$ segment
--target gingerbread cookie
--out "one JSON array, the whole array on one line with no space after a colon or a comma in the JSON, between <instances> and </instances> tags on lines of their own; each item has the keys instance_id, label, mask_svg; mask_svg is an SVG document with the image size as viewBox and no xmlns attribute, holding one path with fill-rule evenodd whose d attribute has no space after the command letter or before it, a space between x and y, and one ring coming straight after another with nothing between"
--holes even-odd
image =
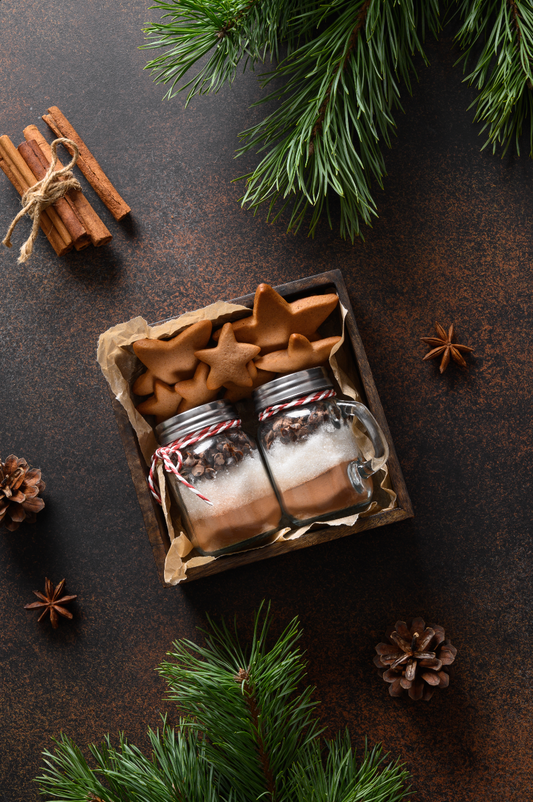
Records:
<instances>
[{"instance_id":1,"label":"gingerbread cookie","mask_svg":"<svg viewBox=\"0 0 533 802\"><path fill-rule=\"evenodd\" d=\"M192 377L199 360L194 355L195 351L206 346L211 336L212 324L210 320L202 320L188 327L175 337L169 340L163 340L144 338L133 343L133 350L142 363L151 371L156 378L170 385L182 380Z\"/></svg>"},{"instance_id":2,"label":"gingerbread cookie","mask_svg":"<svg viewBox=\"0 0 533 802\"><path fill-rule=\"evenodd\" d=\"M324 364L327 360L334 345L340 341L341 337L335 336L311 342L303 335L295 333L290 336L287 349L272 352L256 359L255 364L259 370L269 370L279 373L286 373L309 369Z\"/></svg>"},{"instance_id":3,"label":"gingerbread cookie","mask_svg":"<svg viewBox=\"0 0 533 802\"><path fill-rule=\"evenodd\" d=\"M255 380L254 378L251 387L241 387L229 382L224 385L227 389L223 397L226 400L232 403L247 398L251 397L253 390L267 382L272 380L277 376L274 372L258 369L257 368Z\"/></svg>"},{"instance_id":4,"label":"gingerbread cookie","mask_svg":"<svg viewBox=\"0 0 533 802\"><path fill-rule=\"evenodd\" d=\"M143 415L155 415L157 424L177 414L178 408L182 398L176 391L175 388L168 385L157 378L154 383L154 395L137 405L136 409Z\"/></svg>"},{"instance_id":5,"label":"gingerbread cookie","mask_svg":"<svg viewBox=\"0 0 533 802\"><path fill-rule=\"evenodd\" d=\"M193 378L176 383L174 389L183 399L180 404L177 411L179 414L211 401L217 397L218 390L212 390L208 389L206 382L210 369L208 365L203 362L199 362Z\"/></svg>"},{"instance_id":6,"label":"gingerbread cookie","mask_svg":"<svg viewBox=\"0 0 533 802\"><path fill-rule=\"evenodd\" d=\"M232 323L226 323L221 330L216 347L196 351L195 356L211 368L207 378L206 385L208 389L215 390L225 385L226 382L232 382L238 386L251 387L256 369L253 363L249 365L253 358L258 355L260 350L259 346L237 342L232 327Z\"/></svg>"},{"instance_id":7,"label":"gingerbread cookie","mask_svg":"<svg viewBox=\"0 0 533 802\"><path fill-rule=\"evenodd\" d=\"M299 333L308 338L313 337L316 331L337 305L338 297L335 293L311 296L289 303L269 285L262 283L257 288L255 295L252 315L233 322L232 325L237 341L259 345L263 354L286 348L290 334ZM219 335L216 331L213 336L215 341Z\"/></svg>"},{"instance_id":8,"label":"gingerbread cookie","mask_svg":"<svg viewBox=\"0 0 533 802\"><path fill-rule=\"evenodd\" d=\"M148 370L138 377L132 387L132 392L137 395L142 396L154 394L154 389L156 377L150 370Z\"/></svg>"}]
</instances>

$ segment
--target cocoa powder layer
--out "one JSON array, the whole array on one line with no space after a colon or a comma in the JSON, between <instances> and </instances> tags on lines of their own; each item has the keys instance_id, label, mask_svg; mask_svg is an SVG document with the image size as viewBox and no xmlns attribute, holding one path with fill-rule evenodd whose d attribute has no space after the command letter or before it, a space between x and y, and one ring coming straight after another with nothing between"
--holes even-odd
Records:
<instances>
[{"instance_id":1,"label":"cocoa powder layer","mask_svg":"<svg viewBox=\"0 0 533 802\"><path fill-rule=\"evenodd\" d=\"M312 479L299 485L286 489L282 494L282 503L287 513L298 520L304 520L321 516L330 513L341 512L346 509L363 504L370 500L374 486L369 478L362 481L366 492L359 492L353 488L348 476L347 470L350 460L343 462Z\"/></svg>"},{"instance_id":2,"label":"cocoa powder layer","mask_svg":"<svg viewBox=\"0 0 533 802\"><path fill-rule=\"evenodd\" d=\"M207 514L203 517L196 517L190 520L192 530L190 534L193 545L206 553L211 553L268 532L272 530L273 537L278 526L281 516L281 509L273 493L257 499L247 504L217 514L216 510L209 514L214 509L206 505Z\"/></svg>"}]
</instances>

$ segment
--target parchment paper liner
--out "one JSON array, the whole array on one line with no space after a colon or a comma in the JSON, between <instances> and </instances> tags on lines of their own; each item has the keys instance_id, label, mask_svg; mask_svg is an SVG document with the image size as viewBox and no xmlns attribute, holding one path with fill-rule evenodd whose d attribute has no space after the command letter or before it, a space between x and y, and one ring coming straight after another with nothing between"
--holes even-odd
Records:
<instances>
[{"instance_id":1,"label":"parchment paper liner","mask_svg":"<svg viewBox=\"0 0 533 802\"><path fill-rule=\"evenodd\" d=\"M130 387L145 369L133 352L132 345L138 339L147 338L156 339L176 334L197 321L207 319L212 321L214 328L251 312L247 307L219 301L202 309L187 313L177 318L152 326L141 317L137 317L108 329L99 338L97 357L98 363L116 398L124 408L137 437L146 465L150 466L152 454L158 446L152 427L136 409ZM183 529L179 515L171 503L166 484L163 465L159 463L157 473L162 499L162 508L171 544L165 560L164 577L167 583L175 585L185 580L188 568L205 564L221 557L190 555L194 548ZM293 540L299 538L314 526L354 525L358 518L396 507L396 495L391 486L385 459L375 460L370 440L356 424L353 428L364 458L371 459L372 467L377 471L373 499L370 505L364 512L333 520L314 522L296 530L288 528L279 531L275 540ZM348 349L343 347L346 309L340 304L342 319L342 339L332 350L329 363L339 388L343 395L354 400L362 400L358 391L359 381L356 368L349 356ZM260 548L269 548L270 543Z\"/></svg>"}]
</instances>

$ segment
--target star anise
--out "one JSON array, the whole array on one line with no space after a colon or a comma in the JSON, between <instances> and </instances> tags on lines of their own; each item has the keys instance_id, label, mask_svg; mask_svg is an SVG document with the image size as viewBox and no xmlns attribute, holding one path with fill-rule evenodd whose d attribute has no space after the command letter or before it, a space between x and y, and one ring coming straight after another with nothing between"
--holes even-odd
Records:
<instances>
[{"instance_id":1,"label":"star anise","mask_svg":"<svg viewBox=\"0 0 533 802\"><path fill-rule=\"evenodd\" d=\"M451 357L455 362L463 367L468 366L460 351L467 352L473 352L473 348L469 346L453 343L452 340L454 336L454 323L450 326L447 335L445 330L440 324L435 323L437 337L422 337L421 341L433 347L423 358L424 361L442 355L440 366L441 375L446 369L449 363Z\"/></svg>"},{"instance_id":2,"label":"star anise","mask_svg":"<svg viewBox=\"0 0 533 802\"><path fill-rule=\"evenodd\" d=\"M45 590L44 594L38 591L32 591L41 601L25 605L25 609L33 609L44 608L38 620L39 622L49 611L52 627L57 628L59 624L58 614L67 618L72 619L73 617L72 613L61 605L68 603L77 598L77 595L70 595L61 597L65 583L65 578L56 586L47 578L45 580Z\"/></svg>"}]
</instances>

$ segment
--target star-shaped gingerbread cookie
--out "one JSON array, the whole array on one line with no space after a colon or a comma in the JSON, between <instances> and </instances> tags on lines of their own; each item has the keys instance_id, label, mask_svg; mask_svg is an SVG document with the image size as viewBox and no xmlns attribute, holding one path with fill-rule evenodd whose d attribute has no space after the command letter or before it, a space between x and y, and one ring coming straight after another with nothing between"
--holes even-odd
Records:
<instances>
[{"instance_id":1,"label":"star-shaped gingerbread cookie","mask_svg":"<svg viewBox=\"0 0 533 802\"><path fill-rule=\"evenodd\" d=\"M212 390L208 389L206 382L210 369L208 365L203 362L199 362L193 378L176 383L174 389L183 399L180 404L178 410L178 414L214 400L218 394L218 390Z\"/></svg>"},{"instance_id":2,"label":"star-shaped gingerbread cookie","mask_svg":"<svg viewBox=\"0 0 533 802\"><path fill-rule=\"evenodd\" d=\"M310 296L289 303L268 284L262 283L257 288L255 295L252 315L232 323L236 339L241 342L247 342L260 346L262 354L286 348L290 335L297 332L308 338L312 336L337 305L339 297L334 293ZM219 335L215 332L214 339Z\"/></svg>"},{"instance_id":3,"label":"star-shaped gingerbread cookie","mask_svg":"<svg viewBox=\"0 0 533 802\"><path fill-rule=\"evenodd\" d=\"M324 364L328 359L334 345L340 341L341 337L335 336L311 342L303 335L295 333L290 336L287 349L272 352L255 360L256 367L261 370L273 371L277 373L286 373L309 369Z\"/></svg>"},{"instance_id":4,"label":"star-shaped gingerbread cookie","mask_svg":"<svg viewBox=\"0 0 533 802\"><path fill-rule=\"evenodd\" d=\"M259 346L237 342L231 323L226 323L221 330L216 347L196 351L195 356L201 361L206 363L210 368L206 383L207 388L211 390L219 389L228 381L240 386L248 387L252 386L256 371L252 361L255 356L260 352Z\"/></svg>"},{"instance_id":5,"label":"star-shaped gingerbread cookie","mask_svg":"<svg viewBox=\"0 0 533 802\"><path fill-rule=\"evenodd\" d=\"M154 374L149 370L147 370L137 378L132 387L132 392L137 395L141 396L150 395L154 393L155 382L156 378Z\"/></svg>"},{"instance_id":6,"label":"star-shaped gingerbread cookie","mask_svg":"<svg viewBox=\"0 0 533 802\"><path fill-rule=\"evenodd\" d=\"M210 339L213 324L208 320L201 320L188 327L175 337L169 340L163 340L144 338L133 343L133 350L140 360L156 378L170 385L182 380L192 377L199 360L194 355L197 350L205 347Z\"/></svg>"},{"instance_id":7,"label":"star-shaped gingerbread cookie","mask_svg":"<svg viewBox=\"0 0 533 802\"><path fill-rule=\"evenodd\" d=\"M178 407L182 399L181 395L176 392L175 388L168 385L157 378L154 383L154 395L137 405L136 409L143 415L155 415L157 424L177 414Z\"/></svg>"}]
</instances>

